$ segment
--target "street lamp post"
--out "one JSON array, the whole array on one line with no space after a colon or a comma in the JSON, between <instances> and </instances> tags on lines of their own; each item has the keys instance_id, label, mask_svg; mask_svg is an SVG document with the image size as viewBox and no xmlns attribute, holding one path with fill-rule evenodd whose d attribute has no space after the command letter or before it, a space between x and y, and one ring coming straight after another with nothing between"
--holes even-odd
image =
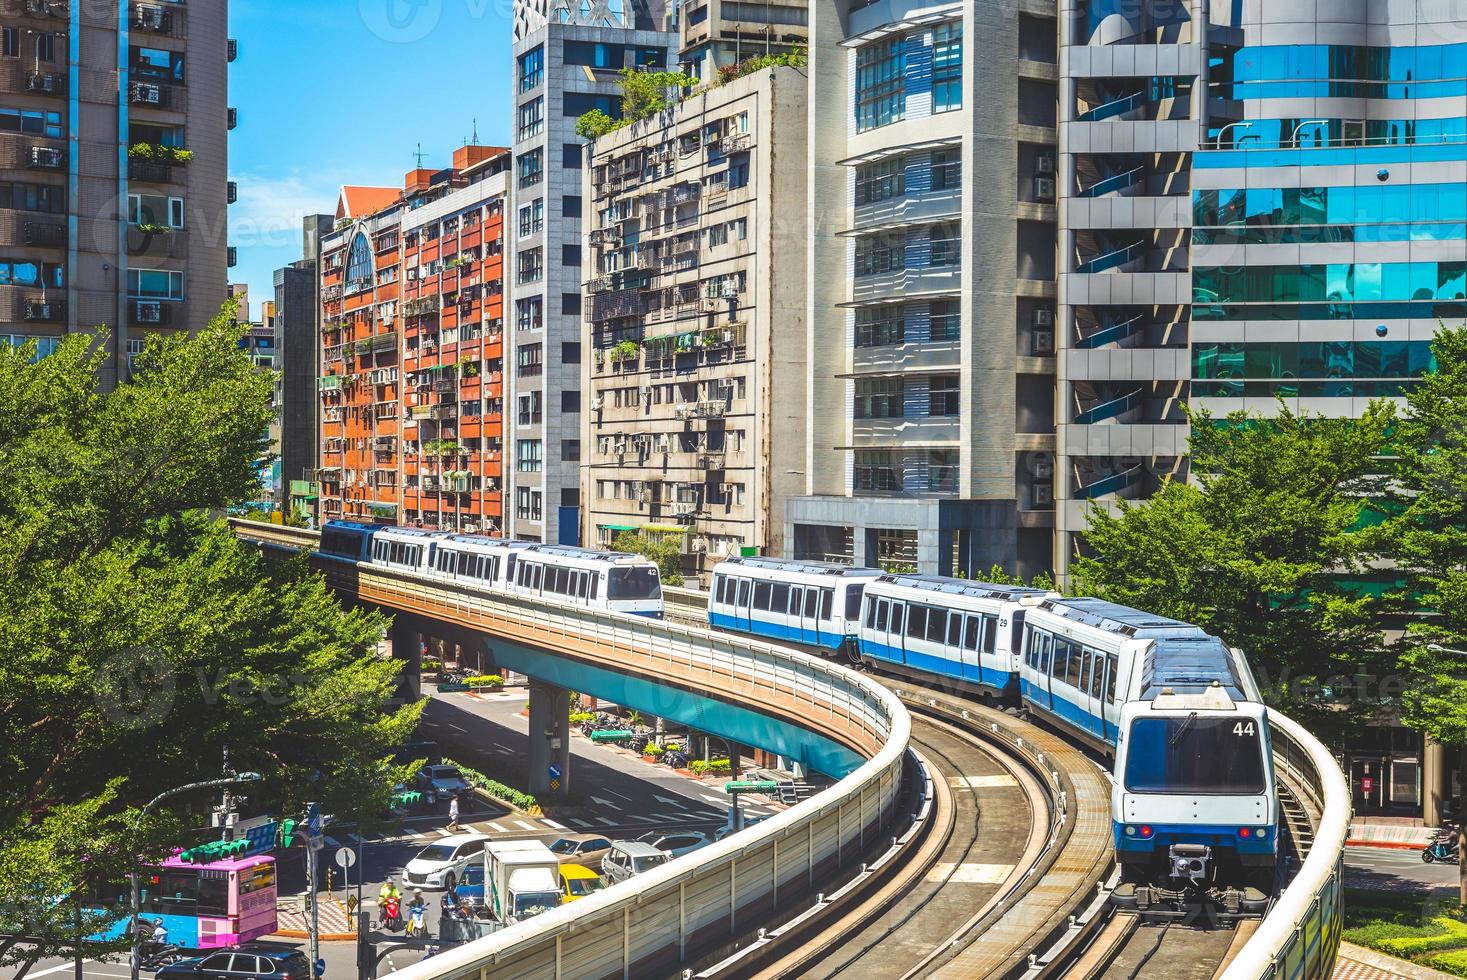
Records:
<instances>
[{"instance_id":1,"label":"street lamp post","mask_svg":"<svg viewBox=\"0 0 1467 980\"><path fill-rule=\"evenodd\" d=\"M1429 643L1426 647L1427 650L1434 653L1447 653L1467 657L1467 650L1451 648L1435 643Z\"/></svg>"},{"instance_id":2,"label":"street lamp post","mask_svg":"<svg viewBox=\"0 0 1467 980\"><path fill-rule=\"evenodd\" d=\"M259 773L245 772L223 778L186 784L160 793L142 808L133 827L135 836L150 810L164 800L177 795L197 790L219 788L243 783L259 781L263 778ZM130 877L131 950L130 955L130 970L131 980L140 980L141 957L140 912L140 890L138 870L138 859L134 855Z\"/></svg>"}]
</instances>

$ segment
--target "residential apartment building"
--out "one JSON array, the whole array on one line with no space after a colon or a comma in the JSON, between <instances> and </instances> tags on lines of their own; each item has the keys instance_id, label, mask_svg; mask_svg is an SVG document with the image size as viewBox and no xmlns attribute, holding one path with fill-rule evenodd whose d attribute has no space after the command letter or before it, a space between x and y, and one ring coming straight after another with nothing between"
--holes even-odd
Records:
<instances>
[{"instance_id":1,"label":"residential apartment building","mask_svg":"<svg viewBox=\"0 0 1467 980\"><path fill-rule=\"evenodd\" d=\"M583 141L574 131L579 116L593 109L620 115L619 72L624 67L665 69L677 37L665 30L665 13L660 0L632 0L614 5L602 2L578 5L559 0L516 0L514 11L513 127L514 135L512 301L513 332L507 353L507 399L515 420L507 477L508 505L504 530L509 537L558 543L579 542L582 400L582 212Z\"/></svg>"},{"instance_id":2,"label":"residential apartment building","mask_svg":"<svg viewBox=\"0 0 1467 980\"><path fill-rule=\"evenodd\" d=\"M809 368L805 492L787 503L787 552L795 558L831 559L932 573L979 575L995 563L1027 575L1050 567L1053 529L1054 370L1052 321L1055 301L1056 212L1054 178L1058 65L1054 11L1044 3L812 0L809 133Z\"/></svg>"},{"instance_id":3,"label":"residential apartment building","mask_svg":"<svg viewBox=\"0 0 1467 980\"><path fill-rule=\"evenodd\" d=\"M1161 3L1126 11L1062 1L1061 189L1066 199L1062 215L1057 568L1065 571L1090 506L1147 496L1167 478L1185 478L1188 429L1181 403L1221 413L1240 408L1272 413L1279 395L1296 408L1351 418L1373 397L1398 395L1429 365L1429 339L1440 321L1462 322L1467 277L1467 21L1429 6L1256 0L1240 6Z\"/></svg>"},{"instance_id":4,"label":"residential apartment building","mask_svg":"<svg viewBox=\"0 0 1467 980\"><path fill-rule=\"evenodd\" d=\"M318 381L320 352L316 327L319 308L317 271L321 240L334 231L334 216L318 214L303 217L302 259L274 271L274 331L278 374L275 398L281 422L280 444L281 494L277 504L282 511L318 522L319 485L312 476L319 467L320 449Z\"/></svg>"},{"instance_id":5,"label":"residential apartment building","mask_svg":"<svg viewBox=\"0 0 1467 980\"><path fill-rule=\"evenodd\" d=\"M806 411L806 173L804 167L807 81L799 70L785 67L750 74L683 100L674 110L600 137L592 145L584 195L589 204L584 250L589 278L583 303L591 351L584 361L580 387L589 398L581 428L586 543L609 547L619 531L634 530L672 538L682 545L687 573L699 575L722 555L784 553L784 500L802 491Z\"/></svg>"},{"instance_id":6,"label":"residential apartment building","mask_svg":"<svg viewBox=\"0 0 1467 980\"><path fill-rule=\"evenodd\" d=\"M440 172L421 168L406 175L403 188L345 187L338 205L335 230L321 241L320 283L321 405L321 466L315 475L320 485L321 517L371 520L476 533L501 531L503 232L510 156L504 149L468 145L455 153L453 166Z\"/></svg>"},{"instance_id":7,"label":"residential apartment building","mask_svg":"<svg viewBox=\"0 0 1467 980\"><path fill-rule=\"evenodd\" d=\"M681 44L678 60L684 71L705 82L717 80L721 69L726 71L744 60L764 55L785 53L808 46L809 6L807 0L686 0L677 11L677 23Z\"/></svg>"},{"instance_id":8,"label":"residential apartment building","mask_svg":"<svg viewBox=\"0 0 1467 980\"><path fill-rule=\"evenodd\" d=\"M227 65L234 51L226 36L227 3L193 4L130 1L98 5L65 0L17 0L0 12L0 262L6 277L0 287L0 337L19 344L34 339L41 354L51 351L64 333L108 327L112 338L102 380L108 386L127 376L130 355L139 352L150 331L203 325L226 299L226 197Z\"/></svg>"}]
</instances>

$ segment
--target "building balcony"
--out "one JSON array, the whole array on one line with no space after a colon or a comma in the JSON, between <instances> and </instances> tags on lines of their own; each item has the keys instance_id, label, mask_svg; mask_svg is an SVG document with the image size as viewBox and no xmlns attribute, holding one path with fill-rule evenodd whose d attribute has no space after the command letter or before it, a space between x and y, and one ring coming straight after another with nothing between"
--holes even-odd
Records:
<instances>
[{"instance_id":1,"label":"building balcony","mask_svg":"<svg viewBox=\"0 0 1467 980\"><path fill-rule=\"evenodd\" d=\"M128 225L127 230L126 243L128 255L142 255L158 258L186 258L188 254L188 244L187 237L183 231L168 228L134 225Z\"/></svg>"},{"instance_id":2,"label":"building balcony","mask_svg":"<svg viewBox=\"0 0 1467 980\"><path fill-rule=\"evenodd\" d=\"M129 103L134 106L145 108L150 107L164 109L172 109L174 104L174 92L172 86L154 82L134 81L129 88Z\"/></svg>"},{"instance_id":3,"label":"building balcony","mask_svg":"<svg viewBox=\"0 0 1467 980\"><path fill-rule=\"evenodd\" d=\"M133 9L131 19L132 30L139 33L182 39L186 37L186 18L183 10L178 9L171 4L167 6L156 3L137 3Z\"/></svg>"},{"instance_id":4,"label":"building balcony","mask_svg":"<svg viewBox=\"0 0 1467 980\"><path fill-rule=\"evenodd\" d=\"M128 316L130 325L139 326L165 326L173 323L174 307L179 304L173 301L136 299L129 302Z\"/></svg>"},{"instance_id":5,"label":"building balcony","mask_svg":"<svg viewBox=\"0 0 1467 980\"><path fill-rule=\"evenodd\" d=\"M64 301L58 300L43 300L38 298L25 300L23 308L24 320L30 322L50 323L63 322L66 318L66 305Z\"/></svg>"},{"instance_id":6,"label":"building balcony","mask_svg":"<svg viewBox=\"0 0 1467 980\"><path fill-rule=\"evenodd\" d=\"M44 71L36 70L23 59L6 59L0 65L0 92L18 94L62 96L65 94L67 77L64 71Z\"/></svg>"},{"instance_id":7,"label":"building balcony","mask_svg":"<svg viewBox=\"0 0 1467 980\"><path fill-rule=\"evenodd\" d=\"M58 221L41 220L29 213L0 211L0 246L21 245L46 248L66 248L67 234L65 225Z\"/></svg>"},{"instance_id":8,"label":"building balcony","mask_svg":"<svg viewBox=\"0 0 1467 980\"><path fill-rule=\"evenodd\" d=\"M953 266L901 269L883 273L851 278L851 302L858 304L885 300L959 294L962 287L962 267Z\"/></svg>"}]
</instances>

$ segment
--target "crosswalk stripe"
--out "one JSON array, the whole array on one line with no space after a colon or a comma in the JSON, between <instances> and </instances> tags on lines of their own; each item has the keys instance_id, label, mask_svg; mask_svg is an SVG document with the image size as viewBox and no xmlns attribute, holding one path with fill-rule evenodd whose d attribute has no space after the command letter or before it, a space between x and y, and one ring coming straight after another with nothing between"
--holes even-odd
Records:
<instances>
[{"instance_id":1,"label":"crosswalk stripe","mask_svg":"<svg viewBox=\"0 0 1467 980\"><path fill-rule=\"evenodd\" d=\"M453 836L453 831L441 828L437 830L437 834L441 837L448 837Z\"/></svg>"},{"instance_id":2,"label":"crosswalk stripe","mask_svg":"<svg viewBox=\"0 0 1467 980\"><path fill-rule=\"evenodd\" d=\"M495 822L491 822L486 825L496 833L504 833L507 829L500 824Z\"/></svg>"},{"instance_id":3,"label":"crosswalk stripe","mask_svg":"<svg viewBox=\"0 0 1467 980\"><path fill-rule=\"evenodd\" d=\"M542 818L542 823L547 826L557 830L564 830L566 829L565 825L559 823L553 820Z\"/></svg>"},{"instance_id":4,"label":"crosswalk stripe","mask_svg":"<svg viewBox=\"0 0 1467 980\"><path fill-rule=\"evenodd\" d=\"M589 821L576 818L571 818L570 823L580 827L590 827L594 825Z\"/></svg>"},{"instance_id":5,"label":"crosswalk stripe","mask_svg":"<svg viewBox=\"0 0 1467 980\"><path fill-rule=\"evenodd\" d=\"M599 817L595 819L601 824L605 826L611 827L618 826L615 822L609 819L603 817Z\"/></svg>"},{"instance_id":6,"label":"crosswalk stripe","mask_svg":"<svg viewBox=\"0 0 1467 980\"><path fill-rule=\"evenodd\" d=\"M535 825L523 820L514 821L515 825L521 829L528 831L534 831L540 829Z\"/></svg>"}]
</instances>

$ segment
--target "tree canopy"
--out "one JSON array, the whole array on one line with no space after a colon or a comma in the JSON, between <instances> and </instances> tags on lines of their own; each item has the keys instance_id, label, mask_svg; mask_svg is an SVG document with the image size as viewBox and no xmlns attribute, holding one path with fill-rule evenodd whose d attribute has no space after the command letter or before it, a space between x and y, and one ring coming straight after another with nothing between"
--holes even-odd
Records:
<instances>
[{"instance_id":1,"label":"tree canopy","mask_svg":"<svg viewBox=\"0 0 1467 980\"><path fill-rule=\"evenodd\" d=\"M612 546L617 551L644 556L658 566L660 579L663 585L678 586L683 583L682 564L682 553L678 542L662 537L631 531L617 533Z\"/></svg>"},{"instance_id":2,"label":"tree canopy","mask_svg":"<svg viewBox=\"0 0 1467 980\"><path fill-rule=\"evenodd\" d=\"M169 846L196 842L214 796L176 798L142 822L139 807L167 787L219 777L226 748L233 768L261 772L244 813L295 814L308 799L347 819L370 819L385 810L395 773L386 761L416 725L418 705L391 709L399 667L377 653L386 622L379 614L345 610L302 562L270 567L213 515L254 491L256 462L265 451L273 378L256 370L238 344L239 332L227 312L197 334L150 338L132 377L109 392L98 381L102 358L97 338L72 335L48 358L0 344L0 810L0 896L52 896L0 911L0 932L20 929L45 941L38 947L16 947L0 965L68 950L76 942L73 905L55 901L90 883L120 879L135 854L157 858Z\"/></svg>"},{"instance_id":3,"label":"tree canopy","mask_svg":"<svg viewBox=\"0 0 1467 980\"><path fill-rule=\"evenodd\" d=\"M1385 601L1352 583L1370 570L1373 540L1354 531L1373 494L1379 491L1380 458L1395 420L1393 405L1373 402L1358 420L1293 413L1283 402L1271 418L1239 412L1217 420L1204 411L1190 414L1192 482L1167 481L1155 495L1139 504L1121 500L1113 514L1094 507L1085 536L1086 550L1073 563L1074 590L1197 624L1245 651L1270 702L1335 730L1347 720L1331 703L1342 679L1379 671L1389 661L1381 631Z\"/></svg>"},{"instance_id":4,"label":"tree canopy","mask_svg":"<svg viewBox=\"0 0 1467 980\"><path fill-rule=\"evenodd\" d=\"M576 133L586 139L591 140L666 110L677 104L685 91L698 83L696 79L684 73L630 68L623 68L620 73L621 101L620 118L614 118L600 109L593 109L577 118Z\"/></svg>"}]
</instances>

